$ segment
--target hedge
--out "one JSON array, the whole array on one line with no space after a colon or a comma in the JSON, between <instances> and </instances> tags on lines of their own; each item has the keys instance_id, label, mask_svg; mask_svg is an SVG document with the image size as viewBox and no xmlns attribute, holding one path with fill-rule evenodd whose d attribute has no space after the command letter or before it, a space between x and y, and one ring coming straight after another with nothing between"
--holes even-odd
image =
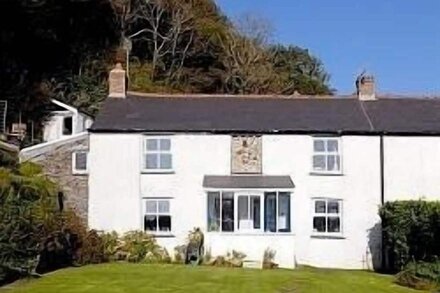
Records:
<instances>
[{"instance_id":1,"label":"hedge","mask_svg":"<svg viewBox=\"0 0 440 293\"><path fill-rule=\"evenodd\" d=\"M440 255L440 202L429 202L420 200L418 201L400 201L388 202L383 205L380 210L380 216L382 220L383 242L385 252L384 256L389 269L396 272L402 270L411 261L435 262Z\"/></svg>"}]
</instances>

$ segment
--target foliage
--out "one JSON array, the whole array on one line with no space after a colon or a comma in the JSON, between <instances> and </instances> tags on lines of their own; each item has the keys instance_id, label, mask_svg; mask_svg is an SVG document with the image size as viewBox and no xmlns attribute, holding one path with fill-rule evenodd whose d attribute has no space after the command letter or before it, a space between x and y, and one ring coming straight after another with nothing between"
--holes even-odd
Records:
<instances>
[{"instance_id":1,"label":"foliage","mask_svg":"<svg viewBox=\"0 0 440 293\"><path fill-rule=\"evenodd\" d=\"M47 116L47 106L51 98L56 98L92 114L96 114L107 95L107 74L117 60L129 65L129 89L147 92L172 92L292 94L296 91L302 94L332 94L328 81L329 77L320 61L306 50L291 46L265 44L269 23L248 16L247 24L231 22L221 11L213 0L114 0L96 1L92 0L70 1L43 0L27 1L6 0L0 2L0 39L2 49L0 55L0 93L8 102L8 123L18 121L20 115L22 121L35 123L36 130L41 132L41 123ZM129 53L120 58L121 49Z\"/></svg>"},{"instance_id":2,"label":"foliage","mask_svg":"<svg viewBox=\"0 0 440 293\"><path fill-rule=\"evenodd\" d=\"M124 234L121 239L121 245L118 254L123 259L130 262L167 262L171 261L169 256L165 249L161 248L156 242L154 237L142 231L131 231Z\"/></svg>"},{"instance_id":3,"label":"foliage","mask_svg":"<svg viewBox=\"0 0 440 293\"><path fill-rule=\"evenodd\" d=\"M108 233L104 233L101 235L103 246L103 250L105 257L106 261L112 261L117 260L117 253L120 243L118 233L113 231L113 232Z\"/></svg>"},{"instance_id":4,"label":"foliage","mask_svg":"<svg viewBox=\"0 0 440 293\"><path fill-rule=\"evenodd\" d=\"M9 272L7 278L13 273L15 275L27 275L31 273L37 265L38 259L40 241L51 232L57 220L54 212L56 209L56 202L55 200L56 188L55 184L48 179L41 173L41 169L36 165L31 163L24 163L15 170L11 170L0 168L0 263L3 271Z\"/></svg>"},{"instance_id":5,"label":"foliage","mask_svg":"<svg viewBox=\"0 0 440 293\"><path fill-rule=\"evenodd\" d=\"M321 292L354 293L411 293L422 292L403 287L393 283L393 276L383 275L365 271L320 269L304 267L300 267L294 270L252 270L223 268L204 266L195 267L172 265L161 265L130 264L118 262L109 264L84 266L80 268L60 270L43 278L29 282L21 282L7 289L12 293L39 293L82 292L86 293L97 292L103 293L126 292L197 292L256 292L260 293L289 292L314 293Z\"/></svg>"},{"instance_id":6,"label":"foliage","mask_svg":"<svg viewBox=\"0 0 440 293\"><path fill-rule=\"evenodd\" d=\"M410 260L419 261L426 261L428 262L436 260L440 255L440 202L429 202L428 201L400 201L388 202L380 208L380 215L382 220L383 238L383 242L387 252L390 269L394 271L400 271Z\"/></svg>"},{"instance_id":7,"label":"foliage","mask_svg":"<svg viewBox=\"0 0 440 293\"><path fill-rule=\"evenodd\" d=\"M245 255L244 253L234 250L233 249L230 253L229 250L225 256L220 255L210 259L209 261L206 261L207 266L208 265L220 267L242 267L243 265L243 261L246 257L246 253Z\"/></svg>"},{"instance_id":8,"label":"foliage","mask_svg":"<svg viewBox=\"0 0 440 293\"><path fill-rule=\"evenodd\" d=\"M263 258L263 269L271 269L276 268L279 266L274 262L275 254L276 256L276 251L269 248L268 248L264 251Z\"/></svg>"},{"instance_id":9,"label":"foliage","mask_svg":"<svg viewBox=\"0 0 440 293\"><path fill-rule=\"evenodd\" d=\"M396 282L400 285L420 290L430 290L436 287L440 287L440 261L430 262L432 263L422 262L413 262L408 263L403 270L396 275Z\"/></svg>"}]
</instances>

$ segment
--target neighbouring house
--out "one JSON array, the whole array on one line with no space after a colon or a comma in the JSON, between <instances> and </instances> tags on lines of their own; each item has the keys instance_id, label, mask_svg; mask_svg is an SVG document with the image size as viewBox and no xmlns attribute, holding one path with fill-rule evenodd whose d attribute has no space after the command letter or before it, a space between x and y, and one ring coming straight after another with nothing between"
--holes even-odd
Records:
<instances>
[{"instance_id":1,"label":"neighbouring house","mask_svg":"<svg viewBox=\"0 0 440 293\"><path fill-rule=\"evenodd\" d=\"M87 129L93 122L91 116L80 111L75 108L56 100L52 100L49 117L47 121L43 126L43 132L44 142L25 148L20 151L20 161L32 161L40 164L43 168L44 172L58 183L61 189L58 195L60 201L67 208L71 208L87 223L88 201L88 161L89 139Z\"/></svg>"}]
</instances>

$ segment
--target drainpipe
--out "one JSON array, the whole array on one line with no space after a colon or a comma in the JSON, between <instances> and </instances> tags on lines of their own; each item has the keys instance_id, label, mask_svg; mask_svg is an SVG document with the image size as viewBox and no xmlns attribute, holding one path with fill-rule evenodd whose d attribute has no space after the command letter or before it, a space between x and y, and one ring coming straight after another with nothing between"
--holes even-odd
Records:
<instances>
[{"instance_id":1,"label":"drainpipe","mask_svg":"<svg viewBox=\"0 0 440 293\"><path fill-rule=\"evenodd\" d=\"M380 190L381 202L381 206L383 206L385 202L385 188L384 184L385 184L384 179L385 175L384 174L384 141L382 133L380 136ZM386 255L386 251L384 243L384 235L382 229L381 231L381 268L382 270L386 270L387 266Z\"/></svg>"}]
</instances>

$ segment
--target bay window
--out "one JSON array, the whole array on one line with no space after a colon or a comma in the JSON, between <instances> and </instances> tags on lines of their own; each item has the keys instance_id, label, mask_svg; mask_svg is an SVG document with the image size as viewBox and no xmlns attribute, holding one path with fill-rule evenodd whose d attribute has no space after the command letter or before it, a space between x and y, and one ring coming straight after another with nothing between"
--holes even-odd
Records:
<instances>
[{"instance_id":1,"label":"bay window","mask_svg":"<svg viewBox=\"0 0 440 293\"><path fill-rule=\"evenodd\" d=\"M207 230L211 232L265 232L269 233L276 232L291 232L290 224L291 220L290 192L241 192L219 191L207 192Z\"/></svg>"}]
</instances>

